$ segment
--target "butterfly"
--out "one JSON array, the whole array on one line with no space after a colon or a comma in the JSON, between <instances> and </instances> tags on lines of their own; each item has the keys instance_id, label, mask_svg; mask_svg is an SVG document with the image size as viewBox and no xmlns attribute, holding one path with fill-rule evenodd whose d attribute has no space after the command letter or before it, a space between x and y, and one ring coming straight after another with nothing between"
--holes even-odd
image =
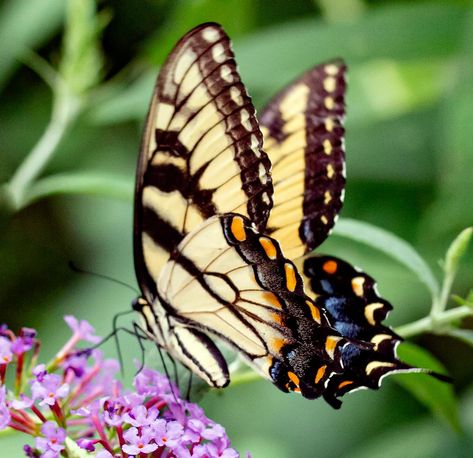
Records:
<instances>
[{"instance_id":1,"label":"butterfly","mask_svg":"<svg viewBox=\"0 0 473 458\"><path fill-rule=\"evenodd\" d=\"M295 391L310 399L322 396L334 407L340 407L339 397L360 387L379 388L382 377L392 372L416 370L396 358L395 348L402 339L382 323L392 306L377 294L374 279L343 261L331 256L307 255L326 239L342 206L345 181L344 150L345 81L346 65L339 59L315 67L290 84L267 104L259 118L240 78L228 36L219 24L205 23L191 30L176 44L159 73L146 121L137 168L134 210L134 263L141 294L132 304L141 316L145 335L213 388L223 388L231 381L227 363L214 338L231 346L257 371L284 392Z\"/></svg>"}]
</instances>

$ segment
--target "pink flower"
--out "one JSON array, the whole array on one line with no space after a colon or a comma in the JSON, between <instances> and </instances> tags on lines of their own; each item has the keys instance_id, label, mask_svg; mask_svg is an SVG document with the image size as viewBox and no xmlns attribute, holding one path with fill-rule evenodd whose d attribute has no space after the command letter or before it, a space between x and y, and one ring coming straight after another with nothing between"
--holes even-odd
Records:
<instances>
[{"instance_id":1,"label":"pink flower","mask_svg":"<svg viewBox=\"0 0 473 458\"><path fill-rule=\"evenodd\" d=\"M0 364L8 364L11 362L13 354L12 351L11 346L12 344L10 340L5 337L1 336L0 337Z\"/></svg>"},{"instance_id":2,"label":"pink flower","mask_svg":"<svg viewBox=\"0 0 473 458\"><path fill-rule=\"evenodd\" d=\"M123 420L135 427L148 426L152 424L157 418L159 414L159 410L155 408L151 408L148 410L144 405L138 405L132 409L129 413L127 413L123 416Z\"/></svg>"},{"instance_id":3,"label":"pink flower","mask_svg":"<svg viewBox=\"0 0 473 458\"><path fill-rule=\"evenodd\" d=\"M132 427L124 433L124 437L127 443L122 446L122 450L126 453L132 455L137 455L141 453L150 453L157 449L159 445L150 442L153 438L153 434L150 428L142 428L141 435L136 427Z\"/></svg>"},{"instance_id":4,"label":"pink flower","mask_svg":"<svg viewBox=\"0 0 473 458\"><path fill-rule=\"evenodd\" d=\"M7 427L11 419L10 413L7 405L6 394L6 387L1 385L0 390L0 430L1 430Z\"/></svg>"},{"instance_id":5,"label":"pink flower","mask_svg":"<svg viewBox=\"0 0 473 458\"><path fill-rule=\"evenodd\" d=\"M64 318L67 324L78 338L92 343L96 343L100 342L100 337L94 335L95 329L85 320L78 320L74 316L70 315L66 315Z\"/></svg>"},{"instance_id":6,"label":"pink flower","mask_svg":"<svg viewBox=\"0 0 473 458\"><path fill-rule=\"evenodd\" d=\"M34 401L40 399L40 405L44 405L46 404L51 406L55 404L58 399L65 398L69 392L69 385L66 383L62 383L61 377L55 374L47 374L41 377L41 381L37 380L32 383L31 388Z\"/></svg>"},{"instance_id":7,"label":"pink flower","mask_svg":"<svg viewBox=\"0 0 473 458\"><path fill-rule=\"evenodd\" d=\"M64 429L57 427L55 423L48 421L42 425L41 432L45 437L37 437L35 442L36 448L42 451L41 457L54 458L59 457L60 452L65 448L64 443L66 436Z\"/></svg>"}]
</instances>

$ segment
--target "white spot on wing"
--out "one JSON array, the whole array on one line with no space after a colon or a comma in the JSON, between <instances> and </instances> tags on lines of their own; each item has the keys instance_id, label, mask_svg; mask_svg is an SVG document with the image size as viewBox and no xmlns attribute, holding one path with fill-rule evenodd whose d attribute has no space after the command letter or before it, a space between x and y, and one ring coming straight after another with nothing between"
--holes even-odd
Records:
<instances>
[{"instance_id":1,"label":"white spot on wing","mask_svg":"<svg viewBox=\"0 0 473 458\"><path fill-rule=\"evenodd\" d=\"M213 58L217 63L221 63L225 61L227 57L225 54L225 51L223 46L221 43L217 43L212 49L212 56Z\"/></svg>"},{"instance_id":2,"label":"white spot on wing","mask_svg":"<svg viewBox=\"0 0 473 458\"><path fill-rule=\"evenodd\" d=\"M261 157L261 152L259 146L259 142L256 136L257 135L252 134L251 137L251 143L250 145L251 149L255 154L258 158Z\"/></svg>"},{"instance_id":3,"label":"white spot on wing","mask_svg":"<svg viewBox=\"0 0 473 458\"><path fill-rule=\"evenodd\" d=\"M233 101L238 105L243 105L243 96L242 98L241 92L239 88L235 86L232 86L230 89L230 96Z\"/></svg>"},{"instance_id":4,"label":"white spot on wing","mask_svg":"<svg viewBox=\"0 0 473 458\"><path fill-rule=\"evenodd\" d=\"M323 86L326 92L334 92L336 88L336 81L334 77L330 76L326 78L325 78L323 82Z\"/></svg>"},{"instance_id":5,"label":"white spot on wing","mask_svg":"<svg viewBox=\"0 0 473 458\"><path fill-rule=\"evenodd\" d=\"M234 78L233 77L232 71L230 67L227 65L223 65L220 69L220 74L221 78L230 83L232 83Z\"/></svg>"},{"instance_id":6,"label":"white spot on wing","mask_svg":"<svg viewBox=\"0 0 473 458\"><path fill-rule=\"evenodd\" d=\"M252 125L250 121L250 115L248 111L244 109L243 108L240 112L240 117L241 123L246 130L248 131L252 131Z\"/></svg>"},{"instance_id":7,"label":"white spot on wing","mask_svg":"<svg viewBox=\"0 0 473 458\"><path fill-rule=\"evenodd\" d=\"M202 36L204 40L210 43L212 43L218 40L220 36L219 32L217 29L213 28L207 28L202 32Z\"/></svg>"}]
</instances>

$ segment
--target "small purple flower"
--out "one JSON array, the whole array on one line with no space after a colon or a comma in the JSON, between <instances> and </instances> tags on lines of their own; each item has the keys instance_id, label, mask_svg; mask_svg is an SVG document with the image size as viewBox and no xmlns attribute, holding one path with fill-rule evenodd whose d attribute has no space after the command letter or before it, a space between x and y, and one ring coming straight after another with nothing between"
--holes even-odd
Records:
<instances>
[{"instance_id":1,"label":"small purple flower","mask_svg":"<svg viewBox=\"0 0 473 458\"><path fill-rule=\"evenodd\" d=\"M81 438L77 440L77 443L79 447L89 452L91 452L95 451L95 441L89 439L83 438Z\"/></svg>"},{"instance_id":2,"label":"small purple flower","mask_svg":"<svg viewBox=\"0 0 473 458\"><path fill-rule=\"evenodd\" d=\"M23 328L21 336L16 338L12 343L11 350L17 355L22 354L30 350L33 346L35 342L35 331L28 328Z\"/></svg>"},{"instance_id":3,"label":"small purple flower","mask_svg":"<svg viewBox=\"0 0 473 458\"><path fill-rule=\"evenodd\" d=\"M32 406L34 402L32 399L28 398L25 394L21 393L20 395L20 399L13 399L11 402L11 407L16 410L23 410L28 408Z\"/></svg>"},{"instance_id":4,"label":"small purple flower","mask_svg":"<svg viewBox=\"0 0 473 458\"><path fill-rule=\"evenodd\" d=\"M231 448L223 448L219 447L214 443L211 442L204 444L203 449L205 449L205 453L202 455L196 455L205 458L238 458L239 456L238 452Z\"/></svg>"},{"instance_id":5,"label":"small purple flower","mask_svg":"<svg viewBox=\"0 0 473 458\"><path fill-rule=\"evenodd\" d=\"M156 371L148 368L143 368L135 377L133 385L137 392L137 393L145 395L156 395L158 392L160 395L171 394L171 385L168 378ZM177 387L173 385L173 391L177 396L178 392Z\"/></svg>"},{"instance_id":6,"label":"small purple flower","mask_svg":"<svg viewBox=\"0 0 473 458\"><path fill-rule=\"evenodd\" d=\"M226 436L225 430L221 425L214 423L209 425L208 426L208 427L204 429L201 433L203 438L209 440L213 440L221 438Z\"/></svg>"},{"instance_id":7,"label":"small purple flower","mask_svg":"<svg viewBox=\"0 0 473 458\"><path fill-rule=\"evenodd\" d=\"M88 365L88 357L87 353L78 353L67 356L65 361L61 365L65 371L72 371L76 378L81 378L86 373Z\"/></svg>"},{"instance_id":8,"label":"small purple flower","mask_svg":"<svg viewBox=\"0 0 473 458\"><path fill-rule=\"evenodd\" d=\"M25 452L25 456L29 458L36 458L37 454L36 456L34 449L29 445L27 444L23 446L23 451Z\"/></svg>"},{"instance_id":9,"label":"small purple flower","mask_svg":"<svg viewBox=\"0 0 473 458\"><path fill-rule=\"evenodd\" d=\"M1 385L0 390L0 430L5 429L8 425L11 419L10 413L8 409L6 397L6 387Z\"/></svg>"},{"instance_id":10,"label":"small purple flower","mask_svg":"<svg viewBox=\"0 0 473 458\"><path fill-rule=\"evenodd\" d=\"M175 421L170 421L166 423L166 428L164 434L157 435L155 431L155 441L160 445L173 449L181 445L182 440L184 432L184 428L179 422Z\"/></svg>"},{"instance_id":11,"label":"small purple flower","mask_svg":"<svg viewBox=\"0 0 473 458\"><path fill-rule=\"evenodd\" d=\"M95 456L95 458L114 458L114 456L109 452L105 450L98 452Z\"/></svg>"},{"instance_id":12,"label":"small purple flower","mask_svg":"<svg viewBox=\"0 0 473 458\"><path fill-rule=\"evenodd\" d=\"M37 381L42 382L45 375L47 375L48 372L46 371L45 364L40 364L33 369L33 374L36 378Z\"/></svg>"},{"instance_id":13,"label":"small purple flower","mask_svg":"<svg viewBox=\"0 0 473 458\"><path fill-rule=\"evenodd\" d=\"M95 335L94 336L95 330L86 320L79 320L71 315L65 315L64 319L73 332L78 336L80 340L84 340L92 343L96 343L100 342L101 338Z\"/></svg>"},{"instance_id":14,"label":"small purple flower","mask_svg":"<svg viewBox=\"0 0 473 458\"><path fill-rule=\"evenodd\" d=\"M157 418L159 414L159 409L153 408L147 409L144 405L139 405L132 408L132 410L123 416L123 420L135 427L148 426L152 424Z\"/></svg>"},{"instance_id":15,"label":"small purple flower","mask_svg":"<svg viewBox=\"0 0 473 458\"><path fill-rule=\"evenodd\" d=\"M8 364L11 362L13 354L12 351L11 346L12 344L10 340L5 337L1 336L0 337L0 364Z\"/></svg>"},{"instance_id":16,"label":"small purple flower","mask_svg":"<svg viewBox=\"0 0 473 458\"><path fill-rule=\"evenodd\" d=\"M64 449L64 442L66 438L66 434L65 430L61 428L56 426L57 425L50 420L42 425L41 429L41 433L44 435L48 442L48 449L58 452Z\"/></svg>"},{"instance_id":17,"label":"small purple flower","mask_svg":"<svg viewBox=\"0 0 473 458\"><path fill-rule=\"evenodd\" d=\"M104 419L105 423L111 426L120 426L123 422L123 416L124 406L120 397L115 399L109 400L108 399L103 403Z\"/></svg>"},{"instance_id":18,"label":"small purple flower","mask_svg":"<svg viewBox=\"0 0 473 458\"><path fill-rule=\"evenodd\" d=\"M151 443L150 441L153 440L153 433L151 429L146 427L142 428L141 435L136 427L132 427L124 433L124 437L127 443L122 446L122 450L126 453L130 455L137 455L141 453L150 453L156 450L159 446L155 443Z\"/></svg>"},{"instance_id":19,"label":"small purple flower","mask_svg":"<svg viewBox=\"0 0 473 458\"><path fill-rule=\"evenodd\" d=\"M51 406L55 404L58 399L66 397L69 392L69 385L66 383L62 383L61 377L55 374L47 374L42 377L42 381L37 380L32 383L31 390L34 400L40 400L40 405L44 405L46 404Z\"/></svg>"}]
</instances>

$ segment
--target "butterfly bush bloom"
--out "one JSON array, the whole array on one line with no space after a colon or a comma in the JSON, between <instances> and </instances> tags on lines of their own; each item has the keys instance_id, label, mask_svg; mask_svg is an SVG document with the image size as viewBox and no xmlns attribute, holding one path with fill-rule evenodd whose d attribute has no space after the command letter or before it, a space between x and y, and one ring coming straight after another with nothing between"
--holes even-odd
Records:
<instances>
[{"instance_id":1,"label":"butterfly bush bloom","mask_svg":"<svg viewBox=\"0 0 473 458\"><path fill-rule=\"evenodd\" d=\"M23 447L24 456L37 458L82 457L94 456L98 458L156 457L163 458L217 457L232 458L240 456L232 447L224 428L206 417L203 410L198 406L180 398L178 389L164 376L155 370L144 368L134 377L133 391L125 390L115 377L119 368L118 361L104 358L100 350L79 350L76 345L81 342L96 343L100 341L89 323L67 315L65 319L73 334L49 364L38 363L40 343L34 330L24 327L17 336L5 326L0 326L0 437L3 430L12 429L30 435L33 439Z\"/></svg>"}]
</instances>

